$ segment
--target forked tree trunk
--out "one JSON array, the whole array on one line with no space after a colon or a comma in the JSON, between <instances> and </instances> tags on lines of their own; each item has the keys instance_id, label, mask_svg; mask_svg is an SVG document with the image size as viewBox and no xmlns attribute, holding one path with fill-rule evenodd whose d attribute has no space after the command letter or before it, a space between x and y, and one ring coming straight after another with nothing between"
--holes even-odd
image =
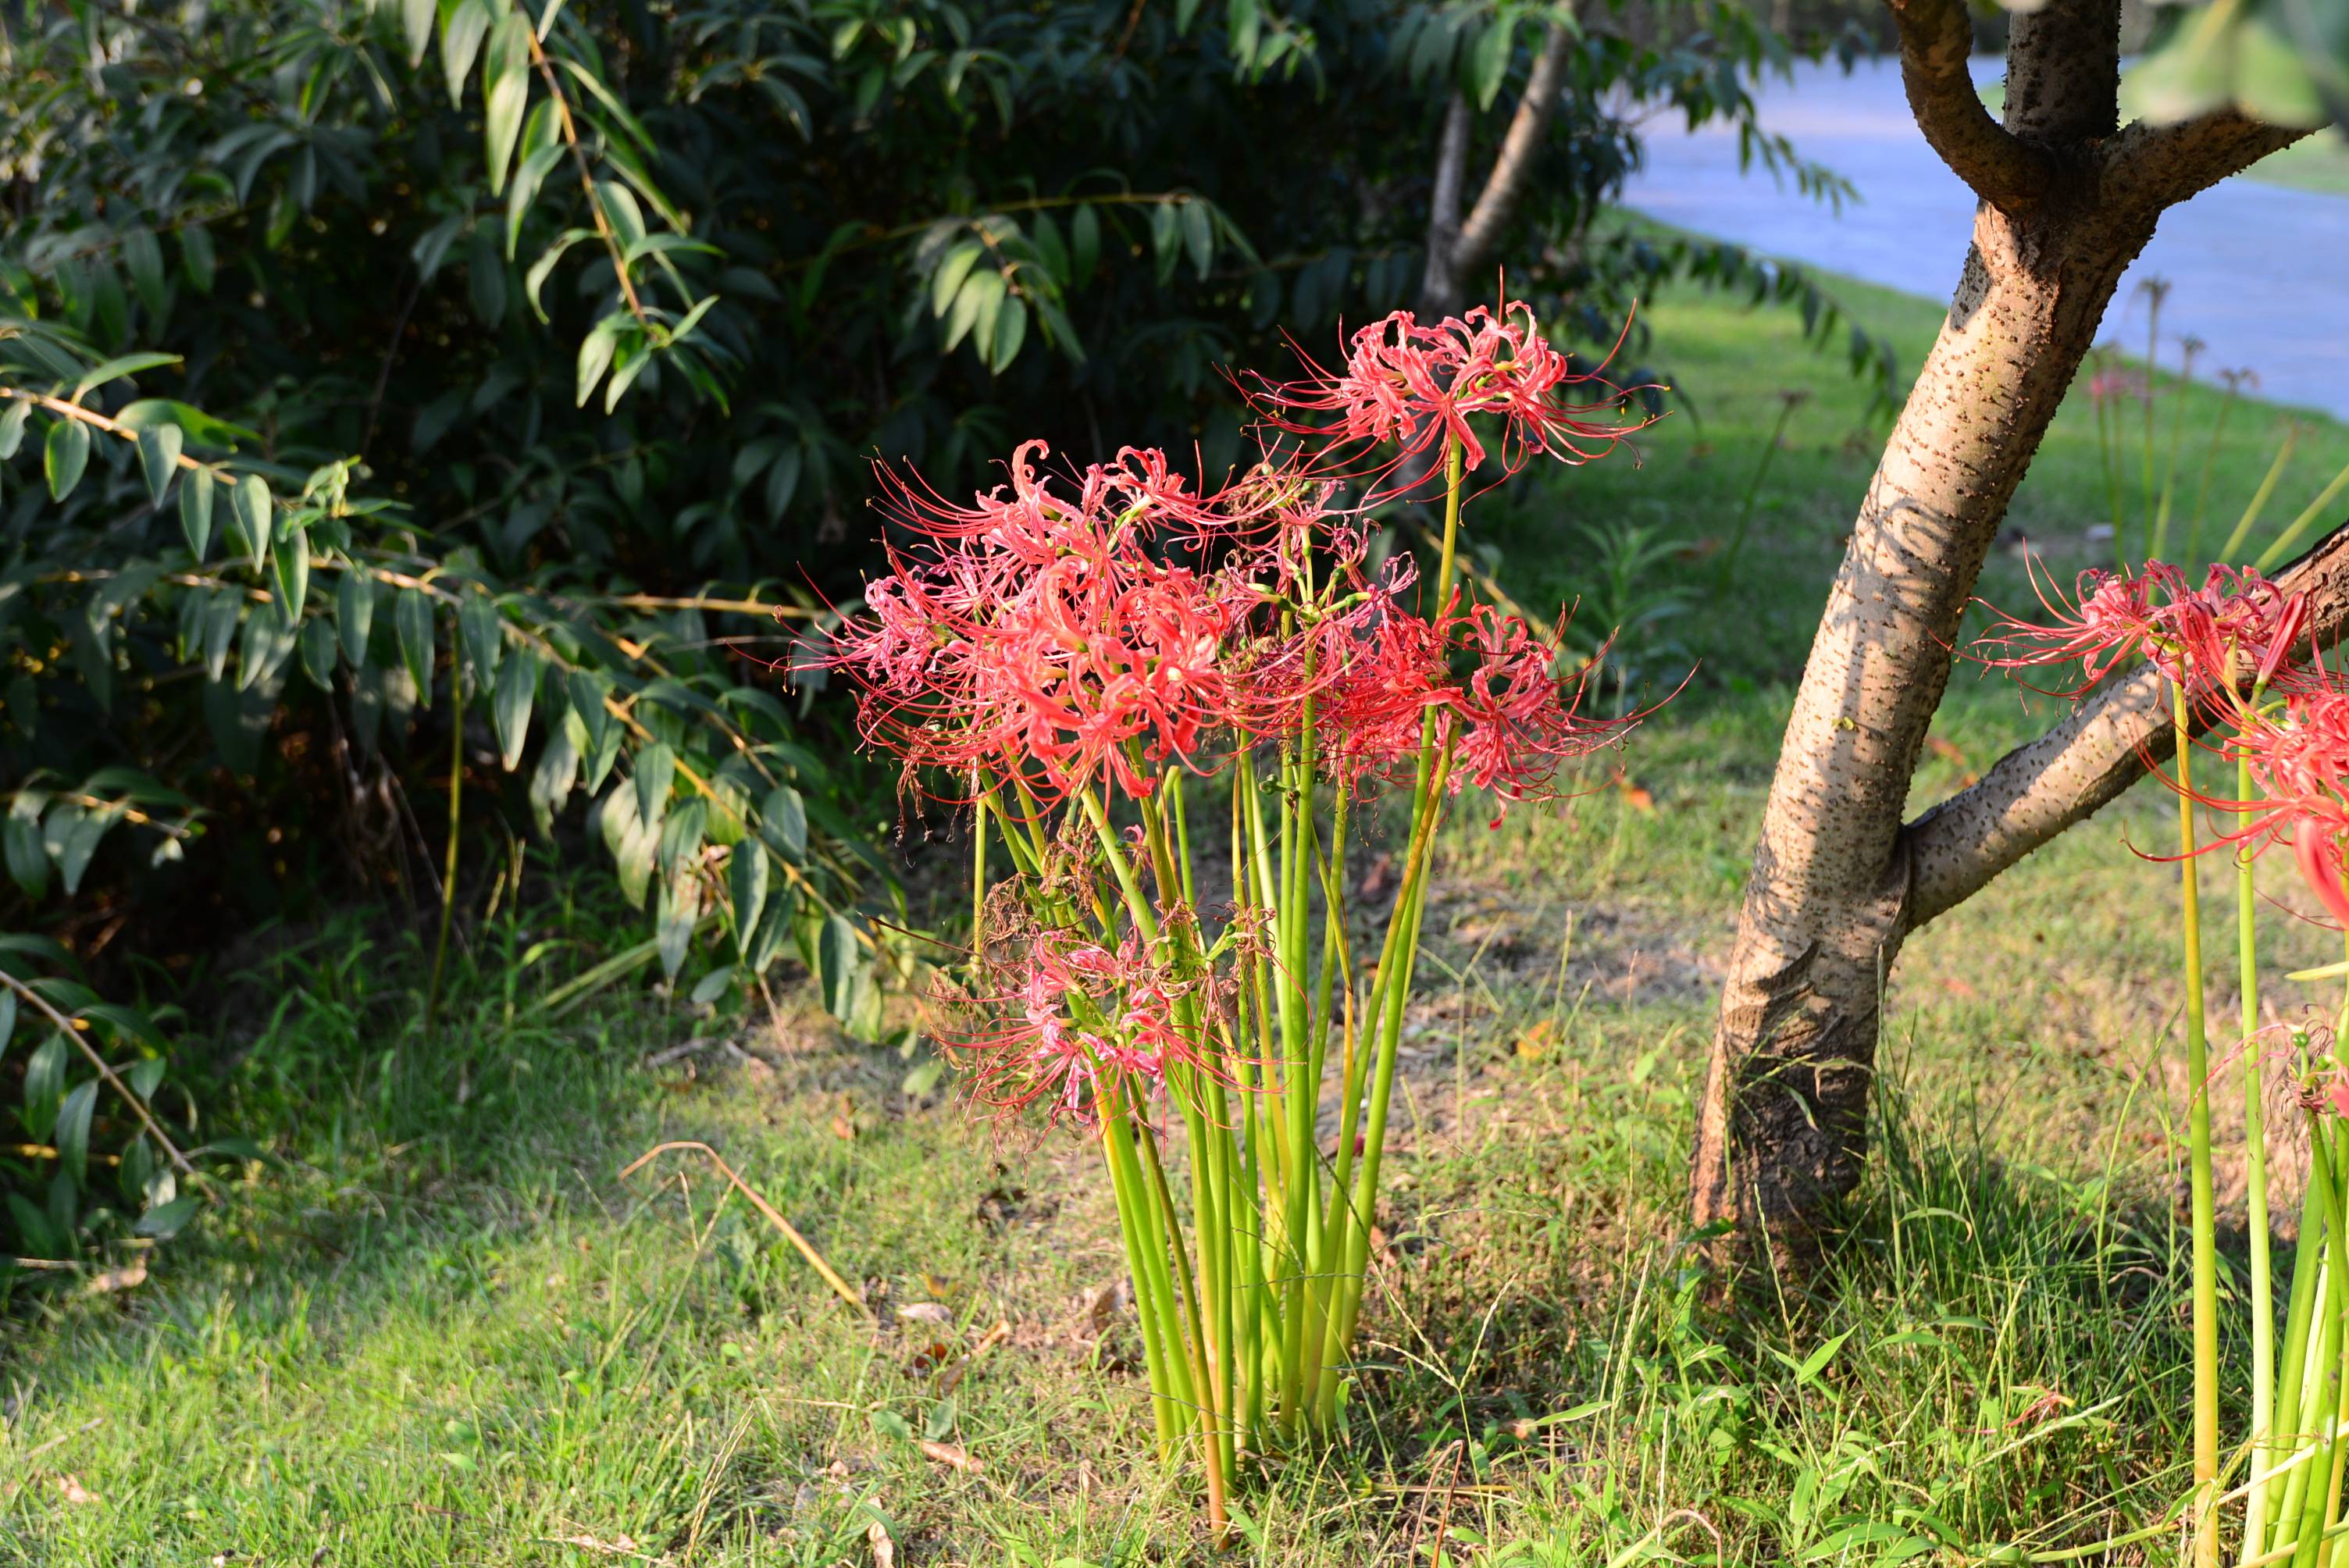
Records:
<instances>
[{"instance_id":1,"label":"forked tree trunk","mask_svg":"<svg viewBox=\"0 0 2349 1568\"><path fill-rule=\"evenodd\" d=\"M2117 0L2055 0L2013 21L2004 127L1989 119L1965 70L1971 30L1961 0L1894 0L1909 97L1927 139L1982 199L1947 319L1884 450L1826 608L1789 720L1746 890L1714 1041L1691 1178L1697 1221L1729 1222L1746 1241L1764 1233L1799 1257L1860 1176L1883 983L1908 934L2069 821L2062 768L2031 780L2050 828L1989 867L1989 838L1971 846L1950 833L1974 818L1946 816L1930 840L1901 822L1909 783L1949 675L1958 624L2015 490L2093 341L2122 273L2150 237L2161 211L2296 135L2226 114L2170 127L2117 129ZM1930 907L1919 900L1920 856L1929 841L1940 881Z\"/></svg>"}]
</instances>

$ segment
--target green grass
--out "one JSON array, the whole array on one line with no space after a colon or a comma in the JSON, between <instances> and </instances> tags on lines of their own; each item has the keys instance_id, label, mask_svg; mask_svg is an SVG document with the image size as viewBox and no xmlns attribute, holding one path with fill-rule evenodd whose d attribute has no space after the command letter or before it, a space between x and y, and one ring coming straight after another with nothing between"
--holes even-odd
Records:
<instances>
[{"instance_id":1,"label":"green grass","mask_svg":"<svg viewBox=\"0 0 2349 1568\"><path fill-rule=\"evenodd\" d=\"M2161 834L2158 801L2137 798L2038 855L1915 942L1894 979L1877 1160L1842 1253L1808 1284L1768 1280L1734 1303L1704 1300L1684 1244L1681 1180L1712 1005L1792 676L1874 453L1862 396L1781 316L1691 297L1655 304L1659 350L1701 399L1645 438L1645 464L1601 463L1470 515L1477 548L1525 601L1591 592L1590 528L1650 528L1669 549L1640 592L1678 599L1626 641L1639 679L1663 681L1701 655L1697 682L1638 738L1622 789L1597 771L1571 808L1455 823L1430 915L1429 984L1407 1026L1386 1233L1345 1444L1268 1462L1244 1481L1241 1562L1313 1564L1460 1561L1533 1564L1961 1562L1987 1543L2089 1548L2085 1562L2169 1561L2163 1539L2101 1553L2093 1542L2147 1526L2184 1487L2186 1288L2168 917L2175 873L2129 852ZM1123 1269L1105 1185L1082 1142L993 1138L938 1091L907 1093L912 1059L844 1040L795 995L772 1023L629 985L558 1025L534 1020L530 1001L632 925L593 874L545 865L524 904L474 930L442 1037L417 1032L418 942L378 918L265 934L191 993L222 1016L206 1115L271 1149L132 1291L19 1297L0 1336L0 1564L871 1563L877 1523L903 1563L1036 1565L1207 1561L1185 1475L1155 1461L1133 1320L1099 1295ZM2079 539L2105 493L2093 423L2070 408L2033 470L2016 516L2061 570L2099 556ZM1921 805L2045 721L2002 682L1960 680L1918 789ZM619 1170L657 1141L711 1142L864 1292L875 1320L853 1315L711 1171L681 1156L624 1181ZM1808 389L1758 500L1740 574L1716 592L1717 552L1786 387ZM2213 490L2235 509L2263 467L2277 416L2240 410ZM1844 295L1915 365L1938 313L1855 285ZM2282 495L2304 496L2349 454L2349 435L2329 426L2306 442ZM2278 925L2265 955L2278 972L2324 958L2320 933Z\"/></svg>"}]
</instances>

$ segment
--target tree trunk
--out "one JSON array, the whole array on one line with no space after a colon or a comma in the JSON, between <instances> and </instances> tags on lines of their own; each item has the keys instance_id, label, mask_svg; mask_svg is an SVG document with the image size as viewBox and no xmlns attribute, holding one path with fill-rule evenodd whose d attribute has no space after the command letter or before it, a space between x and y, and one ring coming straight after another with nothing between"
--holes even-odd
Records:
<instances>
[{"instance_id":1,"label":"tree trunk","mask_svg":"<svg viewBox=\"0 0 2349 1568\"><path fill-rule=\"evenodd\" d=\"M1804 1256L1860 1175L1882 988L1904 938L1919 921L1917 850L1900 818L1913 772L1948 678L1958 625L2011 499L2093 340L2122 273L2148 240L2162 209L2290 136L2230 115L2161 129L2116 130L2117 0L2058 0L2013 21L2005 127L1989 120L1964 67L1971 30L1959 0L1895 0L1909 96L1926 137L1982 199L1951 311L1892 433L1864 500L1795 700L1749 877L1719 1018L1692 1165L1692 1197L1699 1223L1727 1222L1748 1242L1765 1232L1791 1258Z\"/></svg>"}]
</instances>

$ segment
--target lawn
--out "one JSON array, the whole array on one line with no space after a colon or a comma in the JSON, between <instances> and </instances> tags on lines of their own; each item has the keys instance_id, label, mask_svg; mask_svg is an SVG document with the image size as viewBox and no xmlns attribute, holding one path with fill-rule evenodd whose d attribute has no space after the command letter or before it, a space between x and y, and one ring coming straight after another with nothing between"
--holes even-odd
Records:
<instances>
[{"instance_id":1,"label":"lawn","mask_svg":"<svg viewBox=\"0 0 2349 1568\"><path fill-rule=\"evenodd\" d=\"M1817 1275L1712 1300L1683 1235L1681 1183L1713 995L1790 686L1883 428L1838 363L1803 346L1794 320L1693 295L1654 303L1654 356L1695 397L1643 438L1641 461L1597 464L1470 516L1479 564L1528 605L1579 597L1587 624L1620 625L1629 699L1690 684L1566 811L1461 812L1442 850L1425 995L1408 1026L1393 1180L1346 1439L1333 1453L1265 1457L1241 1485L1238 1560L1285 1563L1971 1561L1992 1546L2128 1563L2174 1559L2162 1511L2185 1488L2183 1099L2165 921L2177 873L2131 852L2160 832L2159 801L2141 794L2037 856L1914 942L1893 983L1874 1168L1840 1253ZM918 1044L905 1050L848 1043L802 997L758 1019L625 985L554 1017L537 1001L633 920L551 852L535 862L529 892L475 931L443 1031L418 1031L419 944L364 912L263 934L186 984L192 1009L220 1018L212 1118L269 1149L190 1236L149 1256L142 1284L21 1303L0 1339L0 1562L31 1564L1139 1563L1207 1560L1184 1472L1157 1464L1106 1183L1084 1143L973 1128ZM2062 577L2112 550L2086 536L2110 489L2085 394L2049 435L1985 592L2023 595L2025 542ZM1918 800L1952 788L2050 717L2002 680L1959 676ZM2273 452L2280 416L2240 405L2213 465L2206 541L2230 527ZM672 1139L711 1144L855 1286L852 1310L700 1157L680 1150L624 1178L636 1157ZM1939 310L1857 284L1836 285L1858 319L1917 365ZM2271 532L2349 458L2349 429L2304 434L2267 517ZM935 851L907 836L912 913L949 917ZM2281 972L2324 958L2320 933L2279 928L2265 957ZM1752 484L1787 393L1801 393L1761 484ZM2207 430L2220 394L2194 389L2185 424Z\"/></svg>"}]
</instances>

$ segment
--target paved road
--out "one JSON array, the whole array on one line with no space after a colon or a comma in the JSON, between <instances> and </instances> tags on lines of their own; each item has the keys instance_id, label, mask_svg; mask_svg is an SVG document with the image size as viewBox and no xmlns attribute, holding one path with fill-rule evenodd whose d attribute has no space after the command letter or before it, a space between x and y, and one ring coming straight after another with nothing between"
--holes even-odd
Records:
<instances>
[{"instance_id":1,"label":"paved road","mask_svg":"<svg viewBox=\"0 0 2349 1568\"><path fill-rule=\"evenodd\" d=\"M1864 61L1847 77L1837 66L1800 67L1794 84L1773 80L1760 95L1764 123L1852 181L1862 198L1837 215L1761 170L1740 172L1734 134L1719 127L1684 134L1670 122L1651 126L1644 168L1625 193L1626 205L1675 225L1936 300L1946 300L1955 284L1971 232L1973 198L1925 145L1906 106L1895 61ZM2175 368L2178 339L2191 334L2209 346L2199 363L2205 376L2219 366L2256 370L2263 397L2349 415L2349 198L2292 191L2232 179L2167 213L2153 242L2122 283L2104 330L2142 355L2146 306L2135 285L2150 274L2174 285L2162 310L2163 363ZM1999 62L1981 60L1977 77L1995 78Z\"/></svg>"}]
</instances>

